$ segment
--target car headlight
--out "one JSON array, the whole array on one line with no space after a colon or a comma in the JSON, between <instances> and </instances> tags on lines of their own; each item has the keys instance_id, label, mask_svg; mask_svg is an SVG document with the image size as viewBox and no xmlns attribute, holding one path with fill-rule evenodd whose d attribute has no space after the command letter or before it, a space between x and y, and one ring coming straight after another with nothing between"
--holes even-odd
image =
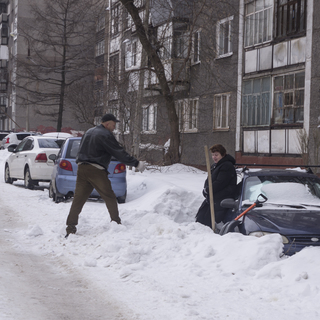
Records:
<instances>
[{"instance_id":1,"label":"car headlight","mask_svg":"<svg viewBox=\"0 0 320 320\"><path fill-rule=\"evenodd\" d=\"M274 234L269 232L264 232L258 231L260 232L253 232L248 235L251 236L260 237L270 234ZM284 244L288 244L289 242L288 238L282 235L281 235L283 243Z\"/></svg>"}]
</instances>

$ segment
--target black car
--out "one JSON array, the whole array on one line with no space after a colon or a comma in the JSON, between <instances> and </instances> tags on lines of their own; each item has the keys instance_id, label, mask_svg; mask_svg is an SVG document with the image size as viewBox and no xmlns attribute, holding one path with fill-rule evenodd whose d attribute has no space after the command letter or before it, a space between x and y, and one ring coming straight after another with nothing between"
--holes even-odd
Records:
<instances>
[{"instance_id":1,"label":"black car","mask_svg":"<svg viewBox=\"0 0 320 320\"><path fill-rule=\"evenodd\" d=\"M299 169L250 169L244 168L241 173L242 179L238 186L238 197L236 200L230 199L223 200L221 205L233 209L234 219L254 203L258 204L238 220L229 222L221 229L220 234L237 231L245 235L258 236L258 237L272 233L277 233L282 236L284 247L283 254L291 255L308 246L320 246L320 178L311 172ZM263 195L265 199L261 198L263 203L259 202L259 195Z\"/></svg>"}]
</instances>

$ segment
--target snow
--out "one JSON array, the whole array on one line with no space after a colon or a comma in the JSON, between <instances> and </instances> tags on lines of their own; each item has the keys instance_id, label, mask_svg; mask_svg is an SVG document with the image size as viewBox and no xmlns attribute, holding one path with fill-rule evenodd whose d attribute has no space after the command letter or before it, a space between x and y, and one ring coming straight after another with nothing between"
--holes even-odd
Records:
<instances>
[{"instance_id":1,"label":"snow","mask_svg":"<svg viewBox=\"0 0 320 320\"><path fill-rule=\"evenodd\" d=\"M95 286L106 296L111 294L120 304L131 310L131 315L125 319L154 320L247 320L320 319L318 304L320 297L320 247L310 247L291 257L280 257L282 246L281 235L273 234L258 238L238 234L216 235L209 228L194 222L194 217L203 199L202 189L206 174L197 169L178 164L164 168L150 167L142 173L127 170L128 192L127 203L118 205L123 225L110 222L110 218L103 202L90 200L86 203L80 216L78 232L65 240L65 223L72 201L56 204L48 196L48 184L44 183L36 190L24 190L22 181L17 181L13 185L5 184L3 175L5 159L10 153L4 149L0 154L0 188L1 216L9 217L11 223L0 229L1 243L10 244L11 248L38 257L37 261L51 262L66 265L76 274ZM7 316L14 308L21 309L21 303L16 305L11 301L7 307L0 301L0 319L21 319ZM6 281L0 287L0 297L4 297L11 289ZM65 267L61 267L58 272L63 273ZM0 264L0 280L3 273ZM11 271L5 270L9 278Z\"/></svg>"}]
</instances>

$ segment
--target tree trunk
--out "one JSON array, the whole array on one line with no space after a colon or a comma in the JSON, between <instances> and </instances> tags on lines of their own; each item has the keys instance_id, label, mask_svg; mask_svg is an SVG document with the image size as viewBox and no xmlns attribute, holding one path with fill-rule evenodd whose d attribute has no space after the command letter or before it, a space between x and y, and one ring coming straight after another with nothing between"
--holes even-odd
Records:
<instances>
[{"instance_id":1,"label":"tree trunk","mask_svg":"<svg viewBox=\"0 0 320 320\"><path fill-rule=\"evenodd\" d=\"M125 7L128 11L132 18L137 30L137 34L142 45L148 56L157 76L161 90L161 93L164 98L167 111L170 130L170 144L168 153L165 159L167 164L171 164L180 162L180 156L179 151L180 141L179 124L178 119L175 108L174 97L169 87L168 82L166 78L163 64L155 49L152 44L147 37L147 33L140 18L138 10L134 5L132 0L120 0Z\"/></svg>"}]
</instances>

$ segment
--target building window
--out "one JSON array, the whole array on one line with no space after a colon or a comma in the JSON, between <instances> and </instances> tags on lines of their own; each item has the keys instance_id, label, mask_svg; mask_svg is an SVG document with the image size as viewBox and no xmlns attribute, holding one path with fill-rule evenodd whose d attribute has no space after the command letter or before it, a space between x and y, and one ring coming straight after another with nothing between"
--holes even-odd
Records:
<instances>
[{"instance_id":1,"label":"building window","mask_svg":"<svg viewBox=\"0 0 320 320\"><path fill-rule=\"evenodd\" d=\"M124 112L123 113L123 124L122 122L123 132L126 133L130 133L130 126L131 118L130 120L131 116L130 109L125 108Z\"/></svg>"},{"instance_id":2,"label":"building window","mask_svg":"<svg viewBox=\"0 0 320 320\"><path fill-rule=\"evenodd\" d=\"M245 47L251 46L263 43L272 40L273 18L273 0L254 0L246 4L245 9Z\"/></svg>"},{"instance_id":3,"label":"building window","mask_svg":"<svg viewBox=\"0 0 320 320\"><path fill-rule=\"evenodd\" d=\"M284 37L304 33L306 29L306 0L277 0L276 15L276 37Z\"/></svg>"},{"instance_id":4,"label":"building window","mask_svg":"<svg viewBox=\"0 0 320 320\"><path fill-rule=\"evenodd\" d=\"M6 106L7 104L7 96L5 95L0 95L0 106Z\"/></svg>"},{"instance_id":5,"label":"building window","mask_svg":"<svg viewBox=\"0 0 320 320\"><path fill-rule=\"evenodd\" d=\"M142 128L143 132L152 132L152 133L156 132L156 126L157 110L157 106L153 104L147 106L143 106L142 123Z\"/></svg>"},{"instance_id":6,"label":"building window","mask_svg":"<svg viewBox=\"0 0 320 320\"><path fill-rule=\"evenodd\" d=\"M218 57L230 56L233 52L232 51L232 28L233 16L232 16L225 19L221 20L217 23L217 53Z\"/></svg>"},{"instance_id":7,"label":"building window","mask_svg":"<svg viewBox=\"0 0 320 320\"><path fill-rule=\"evenodd\" d=\"M180 31L174 33L174 57L177 58L185 58L187 57L188 45L188 35L184 32L180 32Z\"/></svg>"},{"instance_id":8,"label":"building window","mask_svg":"<svg viewBox=\"0 0 320 320\"><path fill-rule=\"evenodd\" d=\"M99 56L105 53L105 41L103 40L99 42L96 45L96 56Z\"/></svg>"},{"instance_id":9,"label":"building window","mask_svg":"<svg viewBox=\"0 0 320 320\"><path fill-rule=\"evenodd\" d=\"M274 121L274 124L290 124L303 123L304 117L304 94L305 72L298 72L300 73L289 74L281 76L274 77L274 105L273 109L274 113L273 117Z\"/></svg>"},{"instance_id":10,"label":"building window","mask_svg":"<svg viewBox=\"0 0 320 320\"><path fill-rule=\"evenodd\" d=\"M112 55L114 56L110 56L109 73L109 85L110 89L114 89L117 87L119 78L119 55Z\"/></svg>"},{"instance_id":11,"label":"building window","mask_svg":"<svg viewBox=\"0 0 320 320\"><path fill-rule=\"evenodd\" d=\"M130 42L126 42L125 47L125 65L126 69L131 68L137 66L137 41L134 41Z\"/></svg>"},{"instance_id":12,"label":"building window","mask_svg":"<svg viewBox=\"0 0 320 320\"><path fill-rule=\"evenodd\" d=\"M96 26L96 32L97 32L105 28L105 15L104 13L100 15L99 14L98 20Z\"/></svg>"},{"instance_id":13,"label":"building window","mask_svg":"<svg viewBox=\"0 0 320 320\"><path fill-rule=\"evenodd\" d=\"M271 110L271 103L270 99L271 95L271 80L269 76L264 78L253 79L248 81L244 81L243 85L242 108L242 126L251 126L268 125L270 124Z\"/></svg>"},{"instance_id":14,"label":"building window","mask_svg":"<svg viewBox=\"0 0 320 320\"><path fill-rule=\"evenodd\" d=\"M113 36L119 33L119 25L120 9L120 5L115 5L111 10L111 36Z\"/></svg>"},{"instance_id":15,"label":"building window","mask_svg":"<svg viewBox=\"0 0 320 320\"><path fill-rule=\"evenodd\" d=\"M198 31L193 34L193 50L192 61L193 63L197 63L200 62L200 31Z\"/></svg>"},{"instance_id":16,"label":"building window","mask_svg":"<svg viewBox=\"0 0 320 320\"><path fill-rule=\"evenodd\" d=\"M229 111L230 97L230 93L226 93L228 94L221 94L215 95L214 102L214 109L213 113L214 121L214 129L229 129L229 121L228 123L229 117Z\"/></svg>"},{"instance_id":17,"label":"building window","mask_svg":"<svg viewBox=\"0 0 320 320\"><path fill-rule=\"evenodd\" d=\"M176 110L178 115L179 121L179 128L180 132L197 132L198 126L198 110L199 100L197 99L186 99L182 100L176 101Z\"/></svg>"}]
</instances>

